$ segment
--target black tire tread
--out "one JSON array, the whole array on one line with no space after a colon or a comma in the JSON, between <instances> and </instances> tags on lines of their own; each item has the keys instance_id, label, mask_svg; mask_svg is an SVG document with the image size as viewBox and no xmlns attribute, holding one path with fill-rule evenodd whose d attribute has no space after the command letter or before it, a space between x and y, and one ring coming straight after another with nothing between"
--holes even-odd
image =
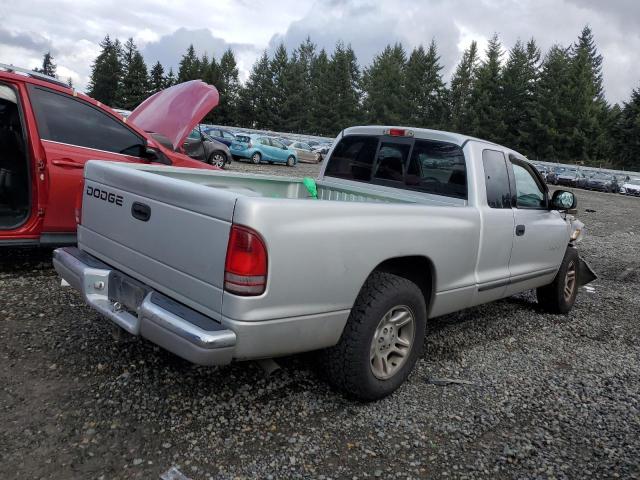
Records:
<instances>
[{"instance_id":1,"label":"black tire tread","mask_svg":"<svg viewBox=\"0 0 640 480\"><path fill-rule=\"evenodd\" d=\"M352 367L357 360L355 351L357 342L362 340L368 319L367 312L374 308L374 304L390 293L415 289L422 298L422 293L416 284L403 277L380 271L374 271L366 281L359 293L339 342L333 347L326 349L321 353L322 361L321 365L326 380L337 389L348 396L362 400L373 400L381 397L372 394L358 378L357 372ZM423 338L416 338L413 356L417 358L422 352ZM411 371L413 366L403 375L402 384Z\"/></svg>"},{"instance_id":2,"label":"black tire tread","mask_svg":"<svg viewBox=\"0 0 640 480\"><path fill-rule=\"evenodd\" d=\"M564 300L563 292L565 275L569 264L572 260L576 262L576 272L578 264L579 257L576 249L572 247L568 247L558 272L553 282L548 285L537 288L536 293L538 303L542 309L550 313L557 314L565 314L569 312L573 306L577 292L577 286L574 294L574 301L569 304Z\"/></svg>"}]
</instances>

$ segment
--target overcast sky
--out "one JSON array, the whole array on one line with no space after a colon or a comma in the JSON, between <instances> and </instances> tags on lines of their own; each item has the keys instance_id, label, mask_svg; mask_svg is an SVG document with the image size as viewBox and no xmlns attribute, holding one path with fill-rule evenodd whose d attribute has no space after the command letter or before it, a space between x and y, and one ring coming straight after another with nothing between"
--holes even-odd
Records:
<instances>
[{"instance_id":1,"label":"overcast sky","mask_svg":"<svg viewBox=\"0 0 640 480\"><path fill-rule=\"evenodd\" d=\"M337 40L352 44L361 65L366 65L386 44L401 41L407 49L437 40L447 80L465 48L474 38L484 50L487 38L497 31L505 48L510 48L518 38L525 40L533 36L544 50L556 43L567 46L574 42L585 23L592 27L599 50L604 57L604 83L608 100L613 103L628 99L632 89L640 87L640 0L282 0L272 2L255 0L141 1L111 2L103 0L0 0L0 62L33 68L41 63L42 54L48 50L54 55L60 78L71 77L78 88L83 89L87 84L91 63L99 52L99 43L106 34L123 39L133 37L141 49L149 66L159 60L167 67L176 66L188 45L193 43L199 54L206 52L217 57L229 46L235 51L243 81L256 57L264 50L272 51L280 41L292 49L308 36L318 45L331 51Z\"/></svg>"}]
</instances>

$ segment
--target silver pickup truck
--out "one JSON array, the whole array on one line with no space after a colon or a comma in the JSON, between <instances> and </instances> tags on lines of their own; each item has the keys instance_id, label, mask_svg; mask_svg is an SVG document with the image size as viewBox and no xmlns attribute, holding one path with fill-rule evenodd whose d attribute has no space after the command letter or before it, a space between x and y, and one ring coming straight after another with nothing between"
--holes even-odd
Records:
<instances>
[{"instance_id":1,"label":"silver pickup truck","mask_svg":"<svg viewBox=\"0 0 640 480\"><path fill-rule=\"evenodd\" d=\"M428 319L535 288L541 308L562 314L572 309L579 286L595 277L573 247L581 235L582 224L566 213L576 207L573 193L557 190L551 198L539 173L517 152L488 142L455 134L423 129L366 126L349 128L339 134L316 181L146 165L91 161L87 165L77 248L56 249L53 262L61 277L80 292L88 304L128 332L139 335L192 362L205 365L220 365L236 360L258 359L318 350L327 379L345 394L364 400L375 400L391 393L407 378L421 352Z\"/></svg>"}]
</instances>

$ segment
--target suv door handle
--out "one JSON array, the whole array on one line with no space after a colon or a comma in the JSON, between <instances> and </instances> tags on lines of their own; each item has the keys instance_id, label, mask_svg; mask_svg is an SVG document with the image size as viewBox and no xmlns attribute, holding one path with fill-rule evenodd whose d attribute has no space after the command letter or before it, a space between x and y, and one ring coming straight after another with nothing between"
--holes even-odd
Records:
<instances>
[{"instance_id":1,"label":"suv door handle","mask_svg":"<svg viewBox=\"0 0 640 480\"><path fill-rule=\"evenodd\" d=\"M56 166L65 167L76 168L80 168L80 169L84 168L84 164L70 159L54 159L51 163Z\"/></svg>"},{"instance_id":2,"label":"suv door handle","mask_svg":"<svg viewBox=\"0 0 640 480\"><path fill-rule=\"evenodd\" d=\"M517 225L515 230L516 236L523 236L525 233L525 225Z\"/></svg>"}]
</instances>

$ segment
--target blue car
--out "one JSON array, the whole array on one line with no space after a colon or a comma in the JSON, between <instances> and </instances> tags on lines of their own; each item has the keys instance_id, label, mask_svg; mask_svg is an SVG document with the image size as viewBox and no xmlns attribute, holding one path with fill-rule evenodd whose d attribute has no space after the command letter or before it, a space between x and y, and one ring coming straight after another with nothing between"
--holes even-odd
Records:
<instances>
[{"instance_id":1,"label":"blue car","mask_svg":"<svg viewBox=\"0 0 640 480\"><path fill-rule=\"evenodd\" d=\"M234 158L243 158L251 160L252 163L259 164L262 162L277 163L284 163L291 167L297 164L298 160L296 152L285 145L280 141L274 138L262 135L244 135L238 134L235 139L230 148L231 153Z\"/></svg>"},{"instance_id":2,"label":"blue car","mask_svg":"<svg viewBox=\"0 0 640 480\"><path fill-rule=\"evenodd\" d=\"M231 132L227 130L221 128L215 127L205 127L203 126L201 131L219 142L223 143L229 147L235 140L235 135Z\"/></svg>"}]
</instances>

